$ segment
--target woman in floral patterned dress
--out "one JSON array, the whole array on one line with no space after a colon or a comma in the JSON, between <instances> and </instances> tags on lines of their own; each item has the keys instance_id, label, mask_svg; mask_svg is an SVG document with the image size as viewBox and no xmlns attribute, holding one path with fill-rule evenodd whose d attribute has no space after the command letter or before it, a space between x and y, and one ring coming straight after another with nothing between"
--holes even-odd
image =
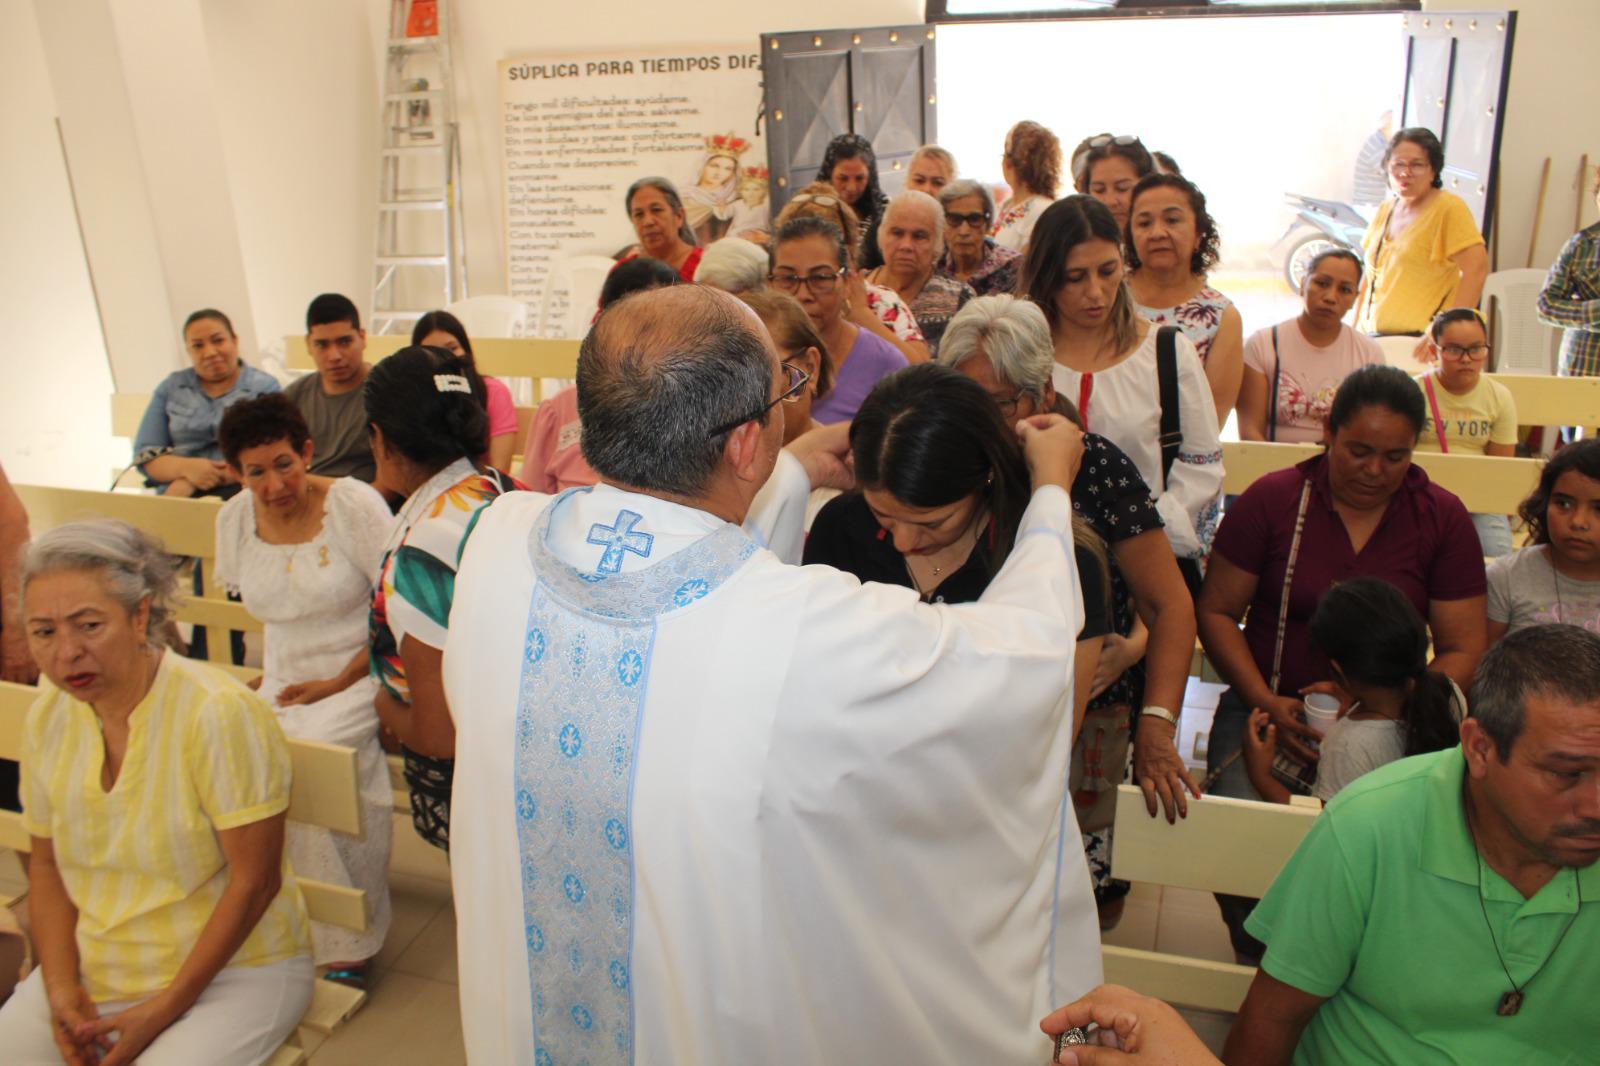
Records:
<instances>
[{"instance_id":1,"label":"woman in floral patterned dress","mask_svg":"<svg viewBox=\"0 0 1600 1066\"><path fill-rule=\"evenodd\" d=\"M1153 173L1141 179L1132 190L1125 239L1126 256L1130 270L1127 279L1138 312L1157 325L1177 325L1195 346L1212 392L1219 426L1224 424L1236 403L1242 366L1242 319L1229 299L1209 284L1207 274L1218 263L1219 235L1214 221L1206 210L1205 196L1191 183L1176 174Z\"/></svg>"}]
</instances>

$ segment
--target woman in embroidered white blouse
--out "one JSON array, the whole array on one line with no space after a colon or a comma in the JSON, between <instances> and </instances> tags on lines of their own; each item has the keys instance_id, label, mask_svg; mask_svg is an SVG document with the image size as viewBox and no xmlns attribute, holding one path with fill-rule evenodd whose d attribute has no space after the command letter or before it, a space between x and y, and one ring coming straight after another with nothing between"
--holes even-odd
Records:
<instances>
[{"instance_id":1,"label":"woman in embroidered white blouse","mask_svg":"<svg viewBox=\"0 0 1600 1066\"><path fill-rule=\"evenodd\" d=\"M387 873L392 831L392 795L373 701L377 683L368 674L367 616L374 580L394 518L375 489L357 479L316 477L307 471L313 446L303 416L284 394L274 394L230 406L219 428L219 441L228 465L246 489L224 505L217 518L218 581L240 594L247 609L265 624L264 673L255 684L275 710L286 735L356 748L361 786L362 834L352 835L290 823L286 847L293 868L304 876L365 890L371 911L363 933L312 922L314 958L328 979L361 987L368 963L381 947L390 921Z\"/></svg>"},{"instance_id":2,"label":"woman in embroidered white blouse","mask_svg":"<svg viewBox=\"0 0 1600 1066\"><path fill-rule=\"evenodd\" d=\"M1138 315L1126 285L1120 230L1108 208L1092 197L1074 194L1050 206L1040 219L1020 276L1020 290L1041 307L1051 325L1056 363L1052 378L1057 392L1076 403L1088 429L1111 440L1128 455L1150 487L1175 554L1181 559L1198 559L1207 553L1219 519L1223 473L1216 412L1205 373L1191 342L1178 331L1174 337L1180 442L1170 469L1164 469L1161 442L1161 402L1158 367L1158 329Z\"/></svg>"}]
</instances>

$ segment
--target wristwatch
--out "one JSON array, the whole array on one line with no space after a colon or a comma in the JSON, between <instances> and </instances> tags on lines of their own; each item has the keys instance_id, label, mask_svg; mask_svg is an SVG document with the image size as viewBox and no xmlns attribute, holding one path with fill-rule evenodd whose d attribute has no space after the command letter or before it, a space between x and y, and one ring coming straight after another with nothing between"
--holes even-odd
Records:
<instances>
[{"instance_id":1,"label":"wristwatch","mask_svg":"<svg viewBox=\"0 0 1600 1066\"><path fill-rule=\"evenodd\" d=\"M1150 716L1161 720L1170 723L1175 732L1178 728L1179 722L1178 716L1171 711L1163 707L1155 705L1145 705L1141 712L1141 716Z\"/></svg>"}]
</instances>

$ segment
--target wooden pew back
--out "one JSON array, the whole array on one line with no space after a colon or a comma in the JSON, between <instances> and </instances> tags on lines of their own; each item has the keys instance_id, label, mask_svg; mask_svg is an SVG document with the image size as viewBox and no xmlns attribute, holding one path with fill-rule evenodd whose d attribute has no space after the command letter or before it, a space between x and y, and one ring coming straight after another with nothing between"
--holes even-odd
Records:
<instances>
[{"instance_id":1,"label":"wooden pew back","mask_svg":"<svg viewBox=\"0 0 1600 1066\"><path fill-rule=\"evenodd\" d=\"M1310 829L1321 808L1317 801L1301 797L1291 806L1212 796L1188 803L1188 817L1173 825L1147 814L1141 790L1128 784L1118 787L1113 875L1120 879L1260 898L1266 891ZM1185 1006L1229 1012L1237 1011L1256 972L1252 967L1108 945L1102 949L1106 980Z\"/></svg>"},{"instance_id":2,"label":"wooden pew back","mask_svg":"<svg viewBox=\"0 0 1600 1066\"><path fill-rule=\"evenodd\" d=\"M170 553L198 558L203 568L205 595L180 597L174 610L178 620L206 629L208 658L215 664L245 679L259 672L231 666L229 631L259 632L263 626L241 604L226 600L215 579L215 521L221 505L215 498L179 499L140 493L101 492L19 484L14 486L28 513L30 526L34 535L68 522L97 518L117 518L159 539Z\"/></svg>"},{"instance_id":3,"label":"wooden pew back","mask_svg":"<svg viewBox=\"0 0 1600 1066\"><path fill-rule=\"evenodd\" d=\"M1481 513L1515 514L1518 505L1537 485L1541 462L1531 459L1417 452L1413 460L1426 471L1431 479L1460 498L1469 511ZM1290 466L1320 453L1321 445L1253 442L1224 442L1223 447L1224 491L1229 494L1242 493L1262 475Z\"/></svg>"},{"instance_id":4,"label":"wooden pew back","mask_svg":"<svg viewBox=\"0 0 1600 1066\"><path fill-rule=\"evenodd\" d=\"M473 338L474 361L482 374L500 377L533 379L535 403L544 399L542 382L546 379L565 380L575 378L579 340L530 338ZM366 355L370 362L376 362L410 344L407 336L368 334ZM303 336L292 335L285 338L286 365L293 370L313 371L315 366Z\"/></svg>"}]
</instances>

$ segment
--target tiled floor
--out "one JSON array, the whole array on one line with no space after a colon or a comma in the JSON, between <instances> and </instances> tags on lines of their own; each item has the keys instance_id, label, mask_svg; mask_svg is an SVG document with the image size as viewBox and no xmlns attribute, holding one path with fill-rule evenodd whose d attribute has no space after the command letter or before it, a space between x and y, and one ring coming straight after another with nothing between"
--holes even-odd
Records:
<instances>
[{"instance_id":1,"label":"tiled floor","mask_svg":"<svg viewBox=\"0 0 1600 1066\"><path fill-rule=\"evenodd\" d=\"M302 1028L301 1041L315 1066L369 1066L374 1063L426 1063L430 1066L465 1066L456 982L455 917L447 883L396 873L391 877L393 918L386 943L377 958L368 1001L358 1014L328 1037Z\"/></svg>"},{"instance_id":2,"label":"tiled floor","mask_svg":"<svg viewBox=\"0 0 1600 1066\"><path fill-rule=\"evenodd\" d=\"M426 1063L430 1066L465 1066L457 991L456 924L445 865L440 854L417 841L405 819L396 819L394 872L391 876L393 918L385 946L377 957L368 1002L353 1018L328 1036L302 1028L300 1038L314 1066L366 1066L373 1063ZM1105 936L1106 943L1225 961L1234 960L1214 899L1206 893L1136 883L1119 927ZM1196 740L1207 734L1220 687L1190 680L1179 735L1179 749L1191 766L1204 766L1203 740L1196 754ZM1183 1015L1214 1051L1220 1051L1233 1016L1186 1010ZM0 898L21 892L26 884L15 855L0 851Z\"/></svg>"}]
</instances>

